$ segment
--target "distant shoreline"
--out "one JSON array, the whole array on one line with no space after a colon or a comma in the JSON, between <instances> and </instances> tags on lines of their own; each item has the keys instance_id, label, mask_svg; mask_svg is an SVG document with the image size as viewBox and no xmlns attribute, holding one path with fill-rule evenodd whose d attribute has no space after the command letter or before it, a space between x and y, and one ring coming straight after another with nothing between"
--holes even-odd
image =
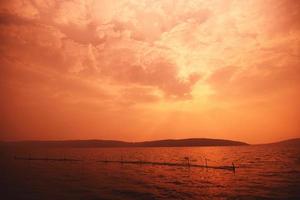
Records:
<instances>
[{"instance_id":1,"label":"distant shoreline","mask_svg":"<svg viewBox=\"0 0 300 200\"><path fill-rule=\"evenodd\" d=\"M128 142L116 140L100 140L95 139L89 140L39 140L17 141L0 141L0 146L26 147L63 147L86 148L120 148L124 147L128 148L135 147L202 147L225 146L244 146L271 145L300 146L300 138L291 139L277 142L262 144L249 144L244 142L238 141L221 139L201 138L189 138L187 139L172 139L158 140L138 142Z\"/></svg>"},{"instance_id":2,"label":"distant shoreline","mask_svg":"<svg viewBox=\"0 0 300 200\"><path fill-rule=\"evenodd\" d=\"M116 140L57 140L41 141L35 140L25 141L21 141L1 142L0 144L7 146L28 147L26 146L33 147L79 147L83 148L100 147L155 147L195 147L200 146L198 147L205 146L237 146L250 145L243 142L237 141L220 139L200 138L189 138L187 139L174 139L158 140L138 142L128 142Z\"/></svg>"}]
</instances>

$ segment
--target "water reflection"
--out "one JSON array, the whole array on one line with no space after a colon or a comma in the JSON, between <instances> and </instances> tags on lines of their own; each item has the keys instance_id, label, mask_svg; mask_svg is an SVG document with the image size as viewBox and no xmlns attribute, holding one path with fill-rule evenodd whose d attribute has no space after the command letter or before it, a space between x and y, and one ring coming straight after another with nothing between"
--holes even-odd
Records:
<instances>
[{"instance_id":1,"label":"water reflection","mask_svg":"<svg viewBox=\"0 0 300 200\"><path fill-rule=\"evenodd\" d=\"M19 198L24 199L113 199L199 199L226 198L230 199L289 198L296 198L300 197L298 190L300 183L300 177L299 148L290 148L259 146L245 147L165 148L98 148L94 149L78 148L69 148L59 149L55 148L25 149L2 149L1 154L1 166L2 176L0 180L1 186L1 193L11 199ZM232 161L239 166L235 174L229 171L200 168L196 168L165 166L137 165L110 163L98 163L94 161L105 159L114 160L144 160L156 162L183 162L187 156L196 164L204 164L206 157L210 165L230 165ZM65 157L86 160L82 162L77 162L20 161L12 159L15 155L19 156L29 155L33 157L54 157L58 158Z\"/></svg>"}]
</instances>

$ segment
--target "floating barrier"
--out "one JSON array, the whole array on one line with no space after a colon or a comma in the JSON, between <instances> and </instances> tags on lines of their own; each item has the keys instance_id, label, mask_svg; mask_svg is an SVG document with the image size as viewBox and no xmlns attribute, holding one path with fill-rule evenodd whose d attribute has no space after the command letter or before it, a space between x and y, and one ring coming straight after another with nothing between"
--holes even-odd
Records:
<instances>
[{"instance_id":1,"label":"floating barrier","mask_svg":"<svg viewBox=\"0 0 300 200\"><path fill-rule=\"evenodd\" d=\"M15 156L14 159L17 160L23 160L38 161L53 161L68 162L76 162L83 161L78 159L62 158L41 158L25 157L19 157Z\"/></svg>"},{"instance_id":2,"label":"floating barrier","mask_svg":"<svg viewBox=\"0 0 300 200\"><path fill-rule=\"evenodd\" d=\"M207 165L190 164L189 162L187 163L180 163L162 162L158 162L140 161L126 161L120 160L122 161L116 160L99 160L96 162L107 163L114 163L125 164L129 164L148 165L155 165L166 166L185 167L203 168L212 169L229 170L235 172L236 168L237 168L234 164L233 162L231 166L210 166L206 164Z\"/></svg>"},{"instance_id":3,"label":"floating barrier","mask_svg":"<svg viewBox=\"0 0 300 200\"><path fill-rule=\"evenodd\" d=\"M189 159L190 158L186 157L184 159L188 162L182 163L162 162L139 161L134 161L114 160L99 160L95 162L106 163L110 163L129 164L148 165L171 166L178 167L201 168L214 169L227 170L235 172L237 167L236 167L233 162L231 166L213 166L207 165L207 158L205 161L205 165L191 164ZM48 158L28 157L22 157L14 156L15 161L16 160L20 160L39 161L50 161L69 162L79 162L84 160L66 158Z\"/></svg>"}]
</instances>

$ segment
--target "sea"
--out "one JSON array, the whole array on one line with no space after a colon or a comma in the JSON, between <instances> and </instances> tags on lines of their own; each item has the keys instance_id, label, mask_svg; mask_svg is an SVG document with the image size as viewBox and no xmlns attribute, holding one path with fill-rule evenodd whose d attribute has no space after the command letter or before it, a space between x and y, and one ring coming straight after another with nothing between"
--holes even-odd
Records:
<instances>
[{"instance_id":1,"label":"sea","mask_svg":"<svg viewBox=\"0 0 300 200\"><path fill-rule=\"evenodd\" d=\"M0 147L0 200L26 200L37 199L66 200L70 199L95 200L152 200L156 199L160 200L211 199L239 199L243 200L266 199L300 199L300 147L296 147L269 145L253 145L249 146L213 147L170 147L148 148L57 148L41 147L37 148L23 147ZM122 163L96 162L105 160L110 161L132 161L168 163L183 163L179 166L142 164L134 163ZM236 167L235 171L215 168L197 167L190 167L186 165L187 159L193 164L206 166L232 166L232 162ZM36 158L48 158L49 160L20 160L15 157ZM81 161L56 161L49 159L76 159Z\"/></svg>"}]
</instances>

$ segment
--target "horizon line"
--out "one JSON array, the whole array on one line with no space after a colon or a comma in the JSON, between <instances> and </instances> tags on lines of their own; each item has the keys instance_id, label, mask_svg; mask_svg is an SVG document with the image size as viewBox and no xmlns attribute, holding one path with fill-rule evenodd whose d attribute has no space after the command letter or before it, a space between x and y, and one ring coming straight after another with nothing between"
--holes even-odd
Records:
<instances>
[{"instance_id":1,"label":"horizon line","mask_svg":"<svg viewBox=\"0 0 300 200\"><path fill-rule=\"evenodd\" d=\"M96 138L90 139L30 139L10 140L0 140L0 142L8 143L13 142L55 142L74 141L113 141L130 143L134 143L151 142L155 141L174 140L179 140L198 139L203 139L220 140L233 141L238 142L242 142L250 145L254 145L269 144L280 142L287 141L295 139L300 139L300 137L296 137L292 138L277 140L277 141L258 143L250 143L238 140L230 139L217 138L199 137L200 138L194 137L190 137L192 138L174 138L158 139L148 140L134 141L130 141L119 139L94 139Z\"/></svg>"}]
</instances>

